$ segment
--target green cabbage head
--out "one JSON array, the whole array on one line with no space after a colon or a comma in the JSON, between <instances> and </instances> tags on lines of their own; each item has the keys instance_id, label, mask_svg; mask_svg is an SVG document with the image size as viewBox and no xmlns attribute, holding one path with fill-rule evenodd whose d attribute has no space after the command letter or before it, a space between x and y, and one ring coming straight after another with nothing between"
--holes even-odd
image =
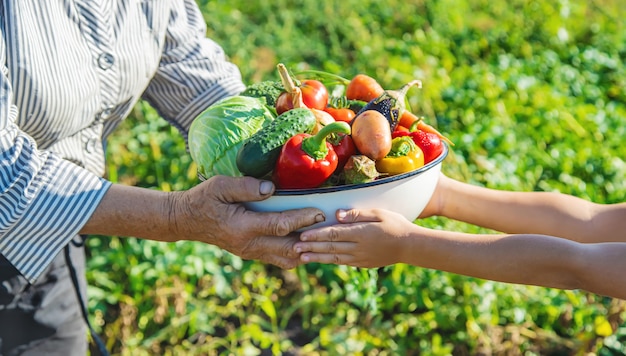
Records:
<instances>
[{"instance_id":1,"label":"green cabbage head","mask_svg":"<svg viewBox=\"0 0 626 356\"><path fill-rule=\"evenodd\" d=\"M215 175L242 176L236 165L236 158L238 151L245 141L267 123L274 120L273 114L261 99L243 96L234 96L220 100L209 107L196 118L190 127L188 137L189 151L193 160L198 166L198 173L205 178L209 178Z\"/></svg>"}]
</instances>

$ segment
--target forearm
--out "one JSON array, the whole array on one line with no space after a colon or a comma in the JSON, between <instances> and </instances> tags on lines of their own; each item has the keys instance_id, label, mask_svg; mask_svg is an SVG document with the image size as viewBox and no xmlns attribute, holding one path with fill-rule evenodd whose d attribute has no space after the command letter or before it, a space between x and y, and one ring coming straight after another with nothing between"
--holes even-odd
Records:
<instances>
[{"instance_id":1,"label":"forearm","mask_svg":"<svg viewBox=\"0 0 626 356\"><path fill-rule=\"evenodd\" d=\"M622 272L626 267L626 243L583 244L563 239L542 235L476 235L417 228L405 242L406 246L399 250L405 251L401 262L423 267L441 270L496 281L550 287L564 289L582 289L604 295L622 298L626 298L626 277Z\"/></svg>"},{"instance_id":2,"label":"forearm","mask_svg":"<svg viewBox=\"0 0 626 356\"><path fill-rule=\"evenodd\" d=\"M319 209L310 208L289 210L281 212L256 212L247 210L242 202L262 200L272 195L274 188L270 182L248 177L230 177L217 175L188 189L174 192L166 192L119 185L111 185L87 223L82 228L81 233L126 236L169 242L185 240L200 242L216 246L245 259L254 259L274 264L282 268L294 268L298 262L298 255L292 248L298 238L292 232L319 222L323 221L323 214Z\"/></svg>"},{"instance_id":3,"label":"forearm","mask_svg":"<svg viewBox=\"0 0 626 356\"><path fill-rule=\"evenodd\" d=\"M178 240L170 227L171 197L172 193L115 184L110 187L93 214L81 230L80 234L114 235L119 236L129 236L169 242Z\"/></svg>"},{"instance_id":4,"label":"forearm","mask_svg":"<svg viewBox=\"0 0 626 356\"><path fill-rule=\"evenodd\" d=\"M444 179L447 186L445 203L440 214L453 219L507 233L530 233L557 236L581 242L606 241L625 241L626 221L626 205L599 205L565 194L542 192L518 192L502 191L484 188L448 179Z\"/></svg>"}]
</instances>

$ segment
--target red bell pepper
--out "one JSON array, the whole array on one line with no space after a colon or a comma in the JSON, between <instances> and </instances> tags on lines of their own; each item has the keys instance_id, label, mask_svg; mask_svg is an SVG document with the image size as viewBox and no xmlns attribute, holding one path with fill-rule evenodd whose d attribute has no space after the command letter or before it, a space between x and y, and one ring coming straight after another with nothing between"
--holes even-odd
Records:
<instances>
[{"instance_id":1,"label":"red bell pepper","mask_svg":"<svg viewBox=\"0 0 626 356\"><path fill-rule=\"evenodd\" d=\"M350 134L351 130L349 124L344 122L334 122L325 126L316 135L311 135L306 133L298 134L289 139L283 146L273 173L275 182L278 188L283 189L297 189L314 188L318 187L328 179L332 175L336 168L338 163L338 158L331 144L325 138L332 133L336 132L341 133Z\"/></svg>"},{"instance_id":2,"label":"red bell pepper","mask_svg":"<svg viewBox=\"0 0 626 356\"><path fill-rule=\"evenodd\" d=\"M443 144L441 138L435 133L418 130L416 131L394 131L392 134L392 138L407 136L411 137L416 144L422 151L424 155L424 165L430 162L436 158L442 153L443 149Z\"/></svg>"},{"instance_id":3,"label":"red bell pepper","mask_svg":"<svg viewBox=\"0 0 626 356\"><path fill-rule=\"evenodd\" d=\"M327 141L331 143L336 154L337 154L338 160L337 171L342 170L349 158L357 153L356 146L352 138L349 134L341 133L335 133L328 136Z\"/></svg>"}]
</instances>

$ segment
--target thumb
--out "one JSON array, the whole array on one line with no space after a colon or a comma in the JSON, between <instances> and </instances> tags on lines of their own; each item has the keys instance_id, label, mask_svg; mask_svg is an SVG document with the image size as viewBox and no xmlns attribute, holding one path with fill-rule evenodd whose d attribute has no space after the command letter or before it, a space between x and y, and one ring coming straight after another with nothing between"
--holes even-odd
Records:
<instances>
[{"instance_id":1,"label":"thumb","mask_svg":"<svg viewBox=\"0 0 626 356\"><path fill-rule=\"evenodd\" d=\"M258 201L266 199L272 195L275 189L274 184L270 181L265 181L250 177L238 177L214 176L208 181L211 185L211 191L217 198L219 200L225 203L235 203L251 201Z\"/></svg>"}]
</instances>

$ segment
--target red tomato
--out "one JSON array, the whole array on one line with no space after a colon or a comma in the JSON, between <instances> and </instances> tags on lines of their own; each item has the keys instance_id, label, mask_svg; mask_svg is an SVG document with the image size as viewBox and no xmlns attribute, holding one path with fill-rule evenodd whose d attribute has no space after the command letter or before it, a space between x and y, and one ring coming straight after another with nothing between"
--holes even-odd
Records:
<instances>
[{"instance_id":1,"label":"red tomato","mask_svg":"<svg viewBox=\"0 0 626 356\"><path fill-rule=\"evenodd\" d=\"M395 131L392 135L393 138L401 136L410 136L416 144L417 146L421 148L424 154L424 165L430 162L436 158L441 154L443 150L443 146L441 138L437 135L433 133L419 130L421 131L404 132L406 131Z\"/></svg>"},{"instance_id":2,"label":"red tomato","mask_svg":"<svg viewBox=\"0 0 626 356\"><path fill-rule=\"evenodd\" d=\"M327 89L323 83L317 80L305 80L301 82L300 87L302 94L303 103L309 108L314 109L323 110L327 107L329 94ZM276 102L276 110L278 114L280 114L286 111L293 109L293 100L291 95L285 92L279 96Z\"/></svg>"},{"instance_id":3,"label":"red tomato","mask_svg":"<svg viewBox=\"0 0 626 356\"><path fill-rule=\"evenodd\" d=\"M417 144L421 149L424 153L425 163L430 162L436 158L441 154L443 150L443 146L442 141L439 136L433 133L423 131L419 131L413 136L414 142L418 137Z\"/></svg>"},{"instance_id":4,"label":"red tomato","mask_svg":"<svg viewBox=\"0 0 626 356\"><path fill-rule=\"evenodd\" d=\"M331 115L335 120L336 121L343 121L351 124L352 118L353 120L356 115L356 113L352 110L348 108L337 108L327 107L323 110L325 111Z\"/></svg>"}]
</instances>

